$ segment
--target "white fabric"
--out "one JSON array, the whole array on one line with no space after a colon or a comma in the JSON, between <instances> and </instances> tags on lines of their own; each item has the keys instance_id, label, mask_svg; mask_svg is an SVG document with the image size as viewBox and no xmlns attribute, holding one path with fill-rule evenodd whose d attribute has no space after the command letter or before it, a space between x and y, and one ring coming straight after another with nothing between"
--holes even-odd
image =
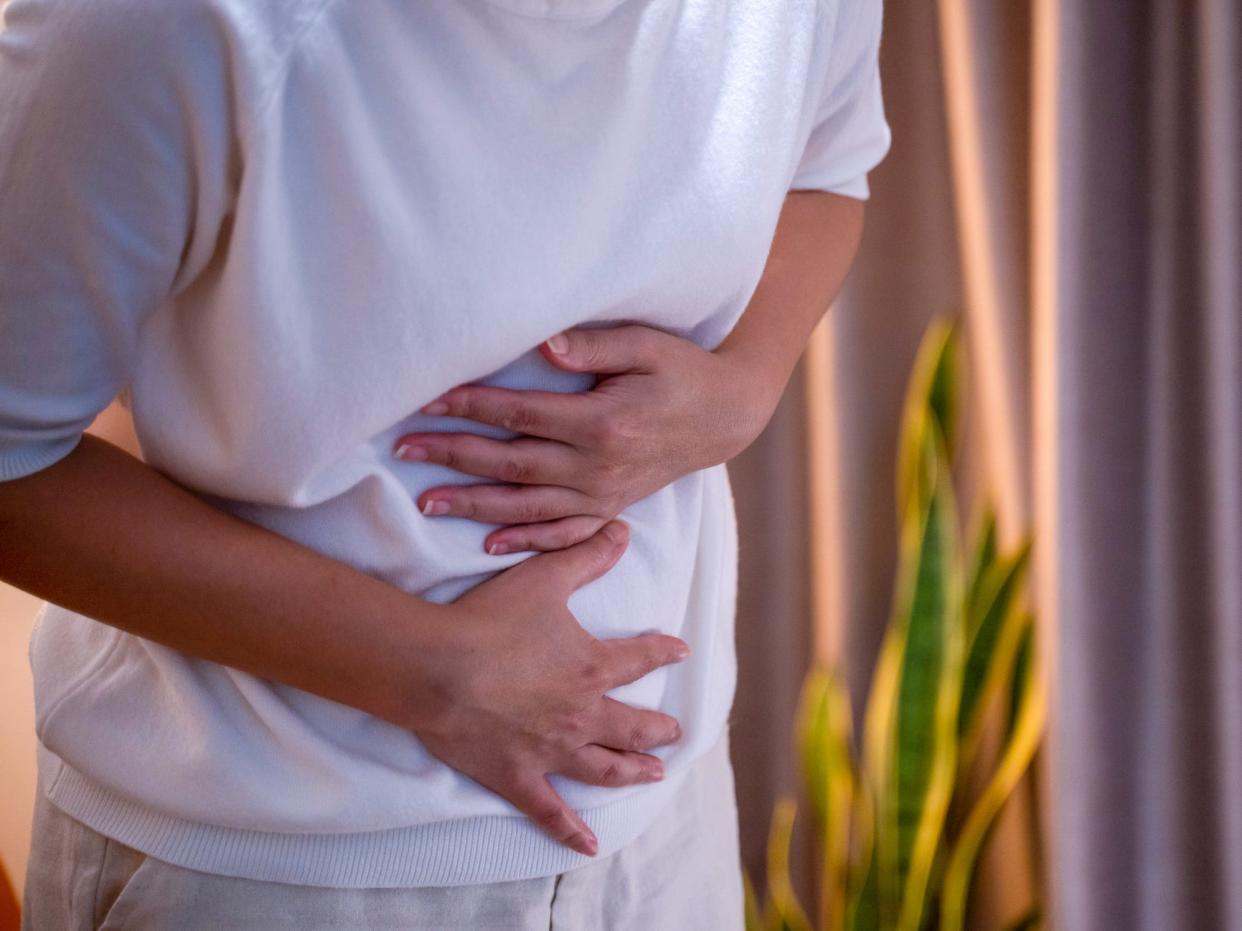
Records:
<instances>
[{"instance_id":1,"label":"white fabric","mask_svg":"<svg viewBox=\"0 0 1242 931\"><path fill-rule=\"evenodd\" d=\"M736 801L727 729L713 748L697 760L673 797L663 804L651 825L620 851L564 873L516 881L440 887L360 889L301 886L219 876L172 865L108 838L62 812L40 791L36 798L30 861L23 900L23 931L217 931L222 928L261 931L582 931L742 931L744 906Z\"/></svg>"},{"instance_id":2,"label":"white fabric","mask_svg":"<svg viewBox=\"0 0 1242 931\"><path fill-rule=\"evenodd\" d=\"M490 527L460 518L421 516L413 499L429 485L474 480L433 464L393 460L393 439L410 430L447 429L504 435L476 423L414 413L425 402L463 381L576 392L592 381L553 370L533 347L572 324L647 323L714 348L741 314L759 278L786 190L802 186L866 197L865 175L889 147L876 70L881 5L875 0L719 4L709 0L449 0L427 3L319 0L9 0L0 52L0 479L28 475L66 456L97 412L126 387L144 460L216 505L434 601L446 602L529 554L489 557L480 544ZM83 820L186 867L277 881L361 886L494 881L554 873L582 860L544 837L506 802L428 755L414 735L341 704L170 650L50 605L32 637L37 727L56 802ZM690 661L613 691L614 698L676 715L686 736L663 755L671 783L720 736L733 699L736 529L726 470L721 466L690 474L625 510L632 542L617 566L570 598L570 608L592 634L610 638L658 629L687 639ZM599 788L553 777L566 799L600 827L600 854L614 850L646 825L670 785Z\"/></svg>"}]
</instances>

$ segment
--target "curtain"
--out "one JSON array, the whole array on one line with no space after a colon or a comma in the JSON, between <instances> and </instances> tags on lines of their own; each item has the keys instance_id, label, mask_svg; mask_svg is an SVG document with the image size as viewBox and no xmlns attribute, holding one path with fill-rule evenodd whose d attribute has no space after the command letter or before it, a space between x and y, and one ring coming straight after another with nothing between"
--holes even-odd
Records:
<instances>
[{"instance_id":1,"label":"curtain","mask_svg":"<svg viewBox=\"0 0 1242 931\"><path fill-rule=\"evenodd\" d=\"M1242 11L1233 0L1156 0L1127 4L1064 0L1045 25L1049 70L1060 74L1050 100L1048 207L1041 232L1049 287L1044 297L1056 380L1055 431L1059 531L1058 710L1052 771L1058 912L1064 928L1242 929L1242 278L1242 134Z\"/></svg>"},{"instance_id":2,"label":"curtain","mask_svg":"<svg viewBox=\"0 0 1242 931\"><path fill-rule=\"evenodd\" d=\"M1002 542L1035 532L1033 596L1050 699L1049 733L1034 776L1009 805L987 850L971 926L1000 927L1039 894L1057 929L1242 929L1242 193L1242 9L1230 0L940 0L935 5L887 3L881 65L894 149L873 175L865 239L845 290L816 333L778 418L733 470L743 538L736 753L746 866L761 877L763 836L774 796L795 787L787 722L806 661L797 633L809 626L814 656L844 663L856 705L864 699L891 595L896 543L892 472L901 396L919 337L931 315L961 309L970 366L960 493L969 502L986 489L998 504ZM810 859L805 837L798 848L804 892Z\"/></svg>"}]
</instances>

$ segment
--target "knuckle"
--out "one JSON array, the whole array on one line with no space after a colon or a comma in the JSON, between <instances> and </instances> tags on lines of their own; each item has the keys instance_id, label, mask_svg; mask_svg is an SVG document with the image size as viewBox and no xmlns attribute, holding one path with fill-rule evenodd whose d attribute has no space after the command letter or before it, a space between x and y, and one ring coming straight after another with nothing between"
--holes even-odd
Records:
<instances>
[{"instance_id":1,"label":"knuckle","mask_svg":"<svg viewBox=\"0 0 1242 931\"><path fill-rule=\"evenodd\" d=\"M620 765L614 761L605 765L598 775L598 780L600 785L609 786L615 786L620 784L623 780L623 774Z\"/></svg>"},{"instance_id":2,"label":"knuckle","mask_svg":"<svg viewBox=\"0 0 1242 931\"><path fill-rule=\"evenodd\" d=\"M568 730L575 738L575 740L580 742L590 736L592 721L590 714L585 710L577 711L570 717Z\"/></svg>"},{"instance_id":3,"label":"knuckle","mask_svg":"<svg viewBox=\"0 0 1242 931\"><path fill-rule=\"evenodd\" d=\"M596 336L583 333L578 335L578 344L576 351L581 365L588 368L598 365L603 362L604 356L601 344Z\"/></svg>"},{"instance_id":4,"label":"knuckle","mask_svg":"<svg viewBox=\"0 0 1242 931\"><path fill-rule=\"evenodd\" d=\"M535 805L530 813L533 820L542 827L553 830L561 826L565 822L565 817L561 808L552 802L542 802Z\"/></svg>"},{"instance_id":5,"label":"knuckle","mask_svg":"<svg viewBox=\"0 0 1242 931\"><path fill-rule=\"evenodd\" d=\"M595 438L599 445L605 449L614 449L622 442L623 438L619 415L615 412L599 417L595 425Z\"/></svg>"},{"instance_id":6,"label":"knuckle","mask_svg":"<svg viewBox=\"0 0 1242 931\"><path fill-rule=\"evenodd\" d=\"M504 426L514 432L519 433L531 433L538 427L539 417L530 407L524 404L516 404L506 410L503 416Z\"/></svg>"},{"instance_id":7,"label":"knuckle","mask_svg":"<svg viewBox=\"0 0 1242 931\"><path fill-rule=\"evenodd\" d=\"M599 658L590 658L584 662L580 668L581 678L586 688L592 692L602 691L607 678L607 667Z\"/></svg>"},{"instance_id":8,"label":"knuckle","mask_svg":"<svg viewBox=\"0 0 1242 931\"><path fill-rule=\"evenodd\" d=\"M596 468L592 466L581 471L577 479L577 488L592 499L598 500L610 491L606 482L600 477Z\"/></svg>"},{"instance_id":9,"label":"knuckle","mask_svg":"<svg viewBox=\"0 0 1242 931\"><path fill-rule=\"evenodd\" d=\"M508 482L521 483L528 481L532 476L532 467L530 463L524 460L510 456L501 460L497 468L498 477Z\"/></svg>"},{"instance_id":10,"label":"knuckle","mask_svg":"<svg viewBox=\"0 0 1242 931\"><path fill-rule=\"evenodd\" d=\"M648 648L647 661L650 671L675 662L677 658L670 642L665 639L654 639Z\"/></svg>"},{"instance_id":11,"label":"knuckle","mask_svg":"<svg viewBox=\"0 0 1242 931\"><path fill-rule=\"evenodd\" d=\"M610 457L599 464L598 469L598 474L600 478L611 485L617 481L623 474L625 470L624 464L616 457Z\"/></svg>"},{"instance_id":12,"label":"knuckle","mask_svg":"<svg viewBox=\"0 0 1242 931\"><path fill-rule=\"evenodd\" d=\"M659 347L658 344L659 334L651 328L643 325L633 325L627 329L627 336L632 342L632 349L635 355L645 357L653 355Z\"/></svg>"},{"instance_id":13,"label":"knuckle","mask_svg":"<svg viewBox=\"0 0 1242 931\"><path fill-rule=\"evenodd\" d=\"M648 736L646 730L642 724L634 724L630 726L628 733L626 749L634 751L641 750L648 746Z\"/></svg>"},{"instance_id":14,"label":"knuckle","mask_svg":"<svg viewBox=\"0 0 1242 931\"><path fill-rule=\"evenodd\" d=\"M481 412L479 401L471 390L463 389L456 392L449 397L450 410L454 411L456 416L467 419L478 419Z\"/></svg>"},{"instance_id":15,"label":"knuckle","mask_svg":"<svg viewBox=\"0 0 1242 931\"><path fill-rule=\"evenodd\" d=\"M583 711L574 711L567 714L563 720L562 726L558 729L564 743L575 748L580 745L588 735L590 724L589 716Z\"/></svg>"},{"instance_id":16,"label":"knuckle","mask_svg":"<svg viewBox=\"0 0 1242 931\"><path fill-rule=\"evenodd\" d=\"M528 497L516 497L513 502L512 515L514 523L533 523L542 519L543 513L542 508L538 502Z\"/></svg>"},{"instance_id":17,"label":"knuckle","mask_svg":"<svg viewBox=\"0 0 1242 931\"><path fill-rule=\"evenodd\" d=\"M557 527L548 530L544 538L544 542L549 548L558 549L565 549L581 542L584 537L569 527Z\"/></svg>"}]
</instances>

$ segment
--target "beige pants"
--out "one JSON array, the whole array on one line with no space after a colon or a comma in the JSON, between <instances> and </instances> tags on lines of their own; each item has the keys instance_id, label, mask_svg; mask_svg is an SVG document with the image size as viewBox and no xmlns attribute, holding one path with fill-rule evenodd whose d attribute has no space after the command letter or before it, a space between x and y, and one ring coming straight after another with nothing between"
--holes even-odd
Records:
<instances>
[{"instance_id":1,"label":"beige pants","mask_svg":"<svg viewBox=\"0 0 1242 931\"><path fill-rule=\"evenodd\" d=\"M698 761L651 828L617 853L563 874L529 880L461 886L394 889L344 889L263 882L197 872L156 860L98 833L62 812L38 793L24 901L23 931L94 931L101 928L140 931L323 929L471 929L541 929L641 931L738 931L743 925L737 814L727 732L715 748Z\"/></svg>"}]
</instances>

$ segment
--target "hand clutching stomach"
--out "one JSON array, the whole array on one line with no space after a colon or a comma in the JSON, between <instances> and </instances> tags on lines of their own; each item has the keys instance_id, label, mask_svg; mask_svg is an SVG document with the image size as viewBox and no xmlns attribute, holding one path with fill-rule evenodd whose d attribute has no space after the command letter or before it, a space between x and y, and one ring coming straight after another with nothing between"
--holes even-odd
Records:
<instances>
[{"instance_id":1,"label":"hand clutching stomach","mask_svg":"<svg viewBox=\"0 0 1242 931\"><path fill-rule=\"evenodd\" d=\"M468 432L405 433L393 442L396 458L433 463L493 481L429 487L417 497L418 508L428 516L450 515L501 526L483 540L487 553L538 552L473 588L450 606L455 613L464 609L472 623L454 625L454 648L445 662L445 697L434 727L416 729L430 752L514 803L556 839L588 855L595 851L594 835L544 778L551 771L593 784L618 786L662 778L661 760L642 751L680 739L679 723L669 715L630 706L602 694L688 656L688 646L677 637L656 633L600 640L584 630L565 604L572 591L607 573L628 543L628 524L615 519L625 508L687 474L728 460L752 441L770 416L780 393L724 353L707 351L689 340L640 324L601 329L572 329L541 345L542 356L562 370L597 374L593 389L574 393L469 384L453 388L421 409L422 414L459 417L498 427L517 435L502 440Z\"/></svg>"},{"instance_id":2,"label":"hand clutching stomach","mask_svg":"<svg viewBox=\"0 0 1242 931\"><path fill-rule=\"evenodd\" d=\"M711 352L684 338L641 324L608 328L570 329L540 345L543 356L560 370L597 373L595 388L577 393L515 389L475 384L457 386L421 408L421 413L463 418L503 428L519 435L511 439L495 439L468 432L407 433L396 440L393 454L399 459L432 462L494 482L428 487L416 500L421 511L428 516L450 515L502 526L485 537L484 548L491 554L562 549L585 540L627 507L686 474L724 462L751 444L770 417L780 394L765 381L751 378L722 351Z\"/></svg>"},{"instance_id":3,"label":"hand clutching stomach","mask_svg":"<svg viewBox=\"0 0 1242 931\"><path fill-rule=\"evenodd\" d=\"M588 540L559 552L538 554L485 581L443 608L448 622L413 662L432 673L432 700L391 690L398 711L383 716L409 727L434 756L511 802L552 838L586 855L595 855L598 842L589 828L545 778L555 772L589 784L616 787L663 779L662 760L645 750L676 742L681 736L678 720L662 712L632 707L604 693L690 655L686 642L661 632L599 640L585 630L566 606L572 592L609 571L628 545L628 527L622 521L610 521ZM419 708L419 721L403 721L404 711Z\"/></svg>"}]
</instances>

